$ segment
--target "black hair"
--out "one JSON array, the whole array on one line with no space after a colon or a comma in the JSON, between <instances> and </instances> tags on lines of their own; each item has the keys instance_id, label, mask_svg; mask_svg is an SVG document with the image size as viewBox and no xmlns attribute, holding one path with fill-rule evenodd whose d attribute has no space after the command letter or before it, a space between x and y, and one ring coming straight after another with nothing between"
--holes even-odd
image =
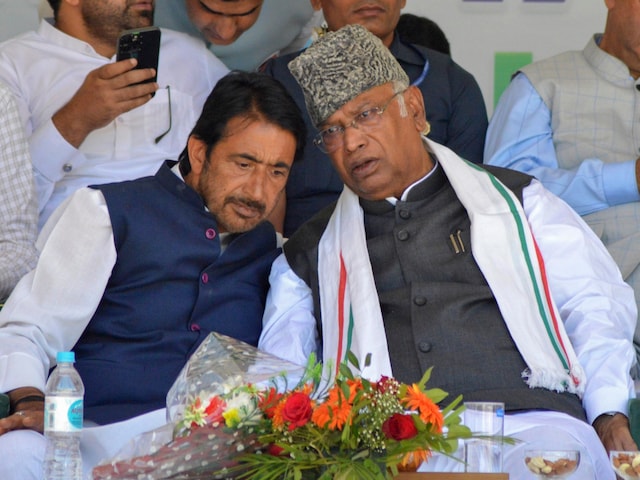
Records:
<instances>
[{"instance_id":1,"label":"black hair","mask_svg":"<svg viewBox=\"0 0 640 480\"><path fill-rule=\"evenodd\" d=\"M407 42L426 47L451 56L450 45L442 29L433 21L425 17L417 16L409 13L405 13L400 16L396 29L402 39Z\"/></svg>"},{"instance_id":2,"label":"black hair","mask_svg":"<svg viewBox=\"0 0 640 480\"><path fill-rule=\"evenodd\" d=\"M207 158L216 144L226 135L226 127L233 118L242 117L249 119L263 119L293 134L296 141L296 149L294 161L300 158L304 148L306 136L306 128L299 108L280 82L263 73L232 71L218 81L204 104L202 112L190 134L207 144ZM189 174L191 168L186 147L180 156L180 170L183 175Z\"/></svg>"},{"instance_id":3,"label":"black hair","mask_svg":"<svg viewBox=\"0 0 640 480\"><path fill-rule=\"evenodd\" d=\"M48 2L53 11L54 15L54 17L57 17L58 11L60 7L61 1L62 0L48 0Z\"/></svg>"}]
</instances>

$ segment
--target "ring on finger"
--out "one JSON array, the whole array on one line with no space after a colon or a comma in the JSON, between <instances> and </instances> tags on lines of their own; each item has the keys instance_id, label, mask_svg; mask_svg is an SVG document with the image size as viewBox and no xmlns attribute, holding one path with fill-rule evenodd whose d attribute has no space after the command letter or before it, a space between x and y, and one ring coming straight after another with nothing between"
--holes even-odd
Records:
<instances>
[{"instance_id":1,"label":"ring on finger","mask_svg":"<svg viewBox=\"0 0 640 480\"><path fill-rule=\"evenodd\" d=\"M26 414L26 412L24 411L18 411L14 413L14 415L21 416L23 416L23 418Z\"/></svg>"}]
</instances>

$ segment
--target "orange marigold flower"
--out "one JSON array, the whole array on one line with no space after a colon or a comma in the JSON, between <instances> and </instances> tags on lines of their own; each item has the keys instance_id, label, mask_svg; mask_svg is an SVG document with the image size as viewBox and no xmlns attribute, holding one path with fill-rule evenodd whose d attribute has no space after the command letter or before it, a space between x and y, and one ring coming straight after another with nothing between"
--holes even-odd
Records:
<instances>
[{"instance_id":1,"label":"orange marigold flower","mask_svg":"<svg viewBox=\"0 0 640 480\"><path fill-rule=\"evenodd\" d=\"M439 408L428 396L423 393L417 384L413 384L407 388L406 396L401 401L408 409L419 412L420 419L424 422L432 425L437 433L441 433L444 424L444 420L441 412Z\"/></svg>"},{"instance_id":2,"label":"orange marigold flower","mask_svg":"<svg viewBox=\"0 0 640 480\"><path fill-rule=\"evenodd\" d=\"M342 391L339 387L334 386L330 391L327 400L315 408L311 418L312 422L320 428L327 428L331 430L341 430L349 418L351 411L351 404L347 402Z\"/></svg>"},{"instance_id":3,"label":"orange marigold flower","mask_svg":"<svg viewBox=\"0 0 640 480\"><path fill-rule=\"evenodd\" d=\"M282 399L283 395L277 391L275 387L271 387L268 391L262 393L259 398L259 408L264 412L266 417L270 419L273 418L275 410L278 405Z\"/></svg>"},{"instance_id":4,"label":"orange marigold flower","mask_svg":"<svg viewBox=\"0 0 640 480\"><path fill-rule=\"evenodd\" d=\"M431 456L431 450L426 450L421 449L413 452L410 452L405 455L398 466L398 470L401 471L412 472L417 470L419 466Z\"/></svg>"},{"instance_id":5,"label":"orange marigold flower","mask_svg":"<svg viewBox=\"0 0 640 480\"><path fill-rule=\"evenodd\" d=\"M285 422L283 415L283 411L286 400L287 397L283 396L276 406L273 409L272 424L275 429L280 429L284 428Z\"/></svg>"},{"instance_id":6,"label":"orange marigold flower","mask_svg":"<svg viewBox=\"0 0 640 480\"><path fill-rule=\"evenodd\" d=\"M349 399L349 403L353 405L357 392L363 389L363 385L362 380L358 378L359 379L351 379L347 380L347 384L349 387L350 394Z\"/></svg>"}]
</instances>

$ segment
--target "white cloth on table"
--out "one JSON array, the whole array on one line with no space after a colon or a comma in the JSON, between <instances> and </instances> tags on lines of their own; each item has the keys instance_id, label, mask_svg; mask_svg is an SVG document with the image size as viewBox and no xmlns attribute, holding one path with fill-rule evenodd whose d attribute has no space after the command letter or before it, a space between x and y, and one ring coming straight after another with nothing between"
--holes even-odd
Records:
<instances>
[{"instance_id":1,"label":"white cloth on table","mask_svg":"<svg viewBox=\"0 0 640 480\"><path fill-rule=\"evenodd\" d=\"M525 464L525 450L530 448L549 449L580 449L581 460L574 477L581 480L612 480L616 478L605 450L595 432L589 425L563 413L546 411L534 411L522 413L504 415L504 434L518 441L513 445L503 445L503 470L509 473L511 479L517 480L530 478L531 474ZM436 455L420 467L419 471L464 472L464 467L461 462L464 458L463 447L461 444L455 455L460 461L453 460L442 455Z\"/></svg>"}]
</instances>

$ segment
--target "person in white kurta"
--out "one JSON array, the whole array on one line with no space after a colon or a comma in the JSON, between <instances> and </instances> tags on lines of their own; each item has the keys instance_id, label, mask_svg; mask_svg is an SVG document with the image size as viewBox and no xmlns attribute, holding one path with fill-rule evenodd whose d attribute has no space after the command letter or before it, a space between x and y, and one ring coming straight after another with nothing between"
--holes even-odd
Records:
<instances>
[{"instance_id":1,"label":"person in white kurta","mask_svg":"<svg viewBox=\"0 0 640 480\"><path fill-rule=\"evenodd\" d=\"M119 12L111 17L101 15L99 22L111 24L111 28L89 29L80 6L62 2L55 23L43 19L37 31L31 31L0 44L0 78L14 94L30 147L39 205L39 229L63 200L76 190L84 186L132 179L154 174L164 160L178 157L205 101L216 82L229 71L200 41L181 33L162 29L157 84L132 85L152 75L147 70L129 71L133 67L125 62L114 63L117 34L122 29L152 25L152 11L141 10L131 19L123 2ZM107 33L93 34L93 30Z\"/></svg>"}]
</instances>

